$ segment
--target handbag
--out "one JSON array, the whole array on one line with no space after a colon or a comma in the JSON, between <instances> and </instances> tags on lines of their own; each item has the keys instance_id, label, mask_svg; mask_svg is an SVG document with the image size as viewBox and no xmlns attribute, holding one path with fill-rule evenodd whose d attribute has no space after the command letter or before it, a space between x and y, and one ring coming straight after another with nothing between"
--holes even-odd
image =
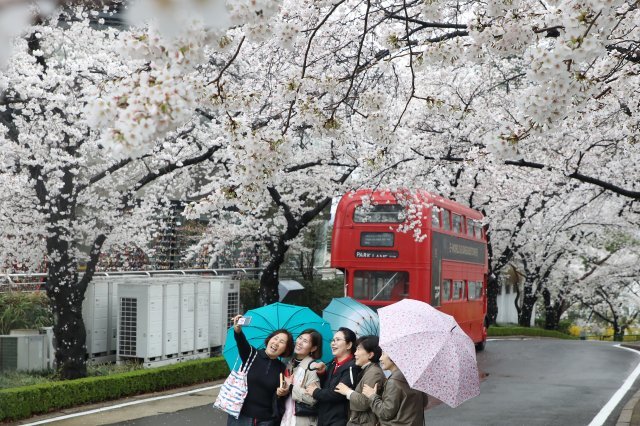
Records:
<instances>
[{"instance_id":1,"label":"handbag","mask_svg":"<svg viewBox=\"0 0 640 426\"><path fill-rule=\"evenodd\" d=\"M318 409L316 405L311 405L304 402L294 400L295 405L294 408L294 415L297 417L318 417ZM306 370L305 372L302 383L304 383L306 378Z\"/></svg>"},{"instance_id":2,"label":"handbag","mask_svg":"<svg viewBox=\"0 0 640 426\"><path fill-rule=\"evenodd\" d=\"M294 415L297 417L318 417L318 410L317 406L313 405L313 406L303 402L298 401L294 401L295 403Z\"/></svg>"},{"instance_id":3,"label":"handbag","mask_svg":"<svg viewBox=\"0 0 640 426\"><path fill-rule=\"evenodd\" d=\"M220 389L219 393L214 404L214 407L221 410L238 419L245 399L248 392L247 375L250 368L257 355L257 351L253 352L253 348L246 363L242 364L237 371L232 370Z\"/></svg>"}]
</instances>

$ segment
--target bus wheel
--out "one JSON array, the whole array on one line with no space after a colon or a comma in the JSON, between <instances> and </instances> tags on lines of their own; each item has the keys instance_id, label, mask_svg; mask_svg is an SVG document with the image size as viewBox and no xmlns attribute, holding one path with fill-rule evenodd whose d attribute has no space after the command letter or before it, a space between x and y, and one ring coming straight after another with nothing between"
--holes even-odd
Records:
<instances>
[{"instance_id":1,"label":"bus wheel","mask_svg":"<svg viewBox=\"0 0 640 426\"><path fill-rule=\"evenodd\" d=\"M480 342L475 344L476 351L479 352L483 351L485 348L486 340L484 340Z\"/></svg>"}]
</instances>

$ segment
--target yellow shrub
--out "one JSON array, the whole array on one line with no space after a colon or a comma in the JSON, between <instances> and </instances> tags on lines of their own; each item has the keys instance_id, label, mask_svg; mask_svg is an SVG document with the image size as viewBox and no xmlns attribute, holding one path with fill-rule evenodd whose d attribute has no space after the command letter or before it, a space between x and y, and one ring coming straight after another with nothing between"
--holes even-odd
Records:
<instances>
[{"instance_id":1,"label":"yellow shrub","mask_svg":"<svg viewBox=\"0 0 640 426\"><path fill-rule=\"evenodd\" d=\"M581 327L574 324L569 327L569 334L573 336L579 336L581 331L582 331L582 327Z\"/></svg>"}]
</instances>

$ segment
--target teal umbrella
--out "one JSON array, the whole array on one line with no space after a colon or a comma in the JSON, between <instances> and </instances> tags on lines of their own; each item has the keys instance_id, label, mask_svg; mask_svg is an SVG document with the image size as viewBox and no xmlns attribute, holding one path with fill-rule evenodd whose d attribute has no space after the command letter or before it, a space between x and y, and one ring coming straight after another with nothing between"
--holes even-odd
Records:
<instances>
[{"instance_id":1,"label":"teal umbrella","mask_svg":"<svg viewBox=\"0 0 640 426\"><path fill-rule=\"evenodd\" d=\"M323 311L323 319L330 323L331 327L334 332L341 327L346 327L355 332L358 337L369 335L379 335L379 319L377 313L370 308L349 297L333 298L330 303Z\"/></svg>"},{"instance_id":2,"label":"teal umbrella","mask_svg":"<svg viewBox=\"0 0 640 426\"><path fill-rule=\"evenodd\" d=\"M295 340L302 331L311 328L317 330L323 337L323 348L322 361L329 362L332 358L330 345L332 337L331 326L309 308L281 303L275 303L247 311L243 316L252 318L250 324L241 327L251 346L262 350L265 346L265 339L272 332L278 329L287 329L292 335ZM239 368L240 364L233 327L228 330L223 355L230 368Z\"/></svg>"}]
</instances>

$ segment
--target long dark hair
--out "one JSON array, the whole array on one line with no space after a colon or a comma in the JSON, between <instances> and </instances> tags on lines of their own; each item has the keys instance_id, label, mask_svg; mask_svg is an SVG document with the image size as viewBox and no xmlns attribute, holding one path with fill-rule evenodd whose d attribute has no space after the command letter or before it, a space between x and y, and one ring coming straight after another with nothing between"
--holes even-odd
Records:
<instances>
[{"instance_id":1,"label":"long dark hair","mask_svg":"<svg viewBox=\"0 0 640 426\"><path fill-rule=\"evenodd\" d=\"M378 363L382 354L382 350L379 345L379 340L378 336L372 335L367 335L359 338L356 342L355 347L361 345L364 350L368 353L373 353L373 356L370 361L373 363Z\"/></svg>"},{"instance_id":2,"label":"long dark hair","mask_svg":"<svg viewBox=\"0 0 640 426\"><path fill-rule=\"evenodd\" d=\"M266 346L271 338L279 334L283 334L287 335L287 341L286 345L285 350L280 356L285 358L290 356L293 352L294 347L293 338L291 334L288 330L284 329L279 329L270 333L266 338L264 342L265 346Z\"/></svg>"},{"instance_id":3,"label":"long dark hair","mask_svg":"<svg viewBox=\"0 0 640 426\"><path fill-rule=\"evenodd\" d=\"M351 346L350 351L352 355L355 353L356 346L355 341L356 343L356 334L350 329L345 327L341 327L336 331L338 332L342 332L344 336L345 340L345 343L351 343Z\"/></svg>"},{"instance_id":4,"label":"long dark hair","mask_svg":"<svg viewBox=\"0 0 640 426\"><path fill-rule=\"evenodd\" d=\"M315 359L320 359L322 356L322 336L317 330L309 328L305 330L300 333L298 337L304 334L308 334L311 338L311 345L316 347L316 350L311 352L309 355Z\"/></svg>"}]
</instances>

